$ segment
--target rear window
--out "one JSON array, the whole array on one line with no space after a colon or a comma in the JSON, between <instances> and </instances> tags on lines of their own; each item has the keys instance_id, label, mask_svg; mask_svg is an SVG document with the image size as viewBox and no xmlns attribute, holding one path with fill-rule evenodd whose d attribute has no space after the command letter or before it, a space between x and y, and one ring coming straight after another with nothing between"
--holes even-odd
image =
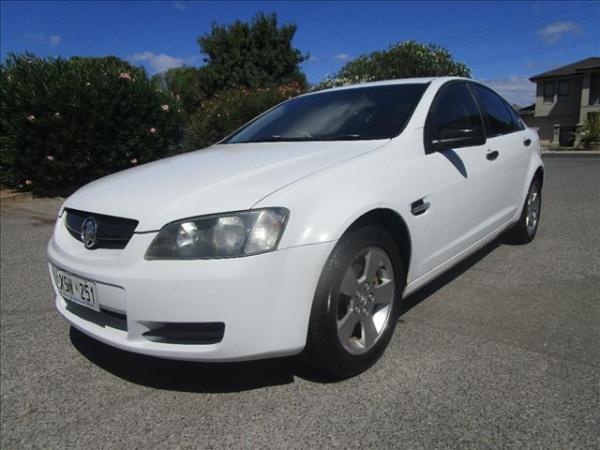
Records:
<instances>
[{"instance_id":1,"label":"rear window","mask_svg":"<svg viewBox=\"0 0 600 450\"><path fill-rule=\"evenodd\" d=\"M510 133L518 129L516 124L503 99L491 90L481 85L473 84L475 90L482 106L486 127L486 134L490 137Z\"/></svg>"},{"instance_id":2,"label":"rear window","mask_svg":"<svg viewBox=\"0 0 600 450\"><path fill-rule=\"evenodd\" d=\"M506 102L504 102L506 107L508 110L512 120L514 130L522 130L524 129L524 125L522 121L512 106L511 106Z\"/></svg>"},{"instance_id":3,"label":"rear window","mask_svg":"<svg viewBox=\"0 0 600 450\"><path fill-rule=\"evenodd\" d=\"M410 118L428 84L399 84L394 85L365 87L330 91L299 97L285 102L251 122L229 138L224 142L233 143L291 141L352 140L368 140L392 138L401 132Z\"/></svg>"}]
</instances>

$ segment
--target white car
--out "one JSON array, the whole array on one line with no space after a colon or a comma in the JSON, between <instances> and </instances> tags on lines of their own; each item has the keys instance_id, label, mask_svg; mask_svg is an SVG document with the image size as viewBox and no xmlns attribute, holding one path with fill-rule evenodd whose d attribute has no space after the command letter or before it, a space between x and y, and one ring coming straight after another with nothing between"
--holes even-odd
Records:
<instances>
[{"instance_id":1,"label":"white car","mask_svg":"<svg viewBox=\"0 0 600 450\"><path fill-rule=\"evenodd\" d=\"M402 299L505 231L520 244L533 240L539 224L544 171L536 132L524 126L509 104L488 87L468 79L446 77L409 79L370 83L307 94L287 101L271 109L214 146L133 168L92 182L69 197L62 207L47 251L58 311L76 328L102 342L129 351L166 358L203 361L234 361L301 354L322 370L341 377L352 376L368 368L381 356L396 326Z\"/></svg>"}]
</instances>

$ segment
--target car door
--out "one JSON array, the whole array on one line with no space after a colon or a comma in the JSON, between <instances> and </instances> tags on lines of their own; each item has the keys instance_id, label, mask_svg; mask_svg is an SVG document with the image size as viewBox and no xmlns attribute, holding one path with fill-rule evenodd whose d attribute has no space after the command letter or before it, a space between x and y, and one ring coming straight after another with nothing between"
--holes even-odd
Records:
<instances>
[{"instance_id":1,"label":"car door","mask_svg":"<svg viewBox=\"0 0 600 450\"><path fill-rule=\"evenodd\" d=\"M428 188L429 192L424 201L430 205L430 213L435 215L434 233L431 237L431 251L429 255L429 266L432 270L448 262L491 233L495 227L490 219L494 214L496 206L495 199L495 186L490 181L492 166L486 156L488 147L485 142L483 119L478 104L472 91L464 81L455 81L444 85L436 95L428 115L424 132L426 153L424 166L429 178ZM451 133L469 130L478 131L481 135L481 141L477 143L436 145Z\"/></svg>"},{"instance_id":2,"label":"car door","mask_svg":"<svg viewBox=\"0 0 600 450\"><path fill-rule=\"evenodd\" d=\"M522 191L526 174L528 157L527 146L532 143L521 122L512 109L500 96L490 89L477 83L470 83L476 94L483 114L487 137L487 148L488 156L493 157L490 161L493 169L490 175L490 181L495 187L496 202L495 223L498 228L513 218L521 206L522 198Z\"/></svg>"}]
</instances>

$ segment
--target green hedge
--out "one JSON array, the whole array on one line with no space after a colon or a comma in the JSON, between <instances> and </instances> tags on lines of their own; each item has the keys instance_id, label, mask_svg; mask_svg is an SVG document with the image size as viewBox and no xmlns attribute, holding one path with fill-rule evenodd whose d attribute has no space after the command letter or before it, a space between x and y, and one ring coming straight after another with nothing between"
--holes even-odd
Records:
<instances>
[{"instance_id":1,"label":"green hedge","mask_svg":"<svg viewBox=\"0 0 600 450\"><path fill-rule=\"evenodd\" d=\"M43 195L65 193L101 176L178 152L181 139L183 121L180 102L170 94L158 91L150 82L144 70L114 57L95 58L41 59L28 54L18 56L11 53L0 66L0 159L2 184Z\"/></svg>"},{"instance_id":2,"label":"green hedge","mask_svg":"<svg viewBox=\"0 0 600 450\"><path fill-rule=\"evenodd\" d=\"M229 90L218 93L212 98L203 102L195 113L191 116L186 130L185 145L187 149L197 149L206 147L222 139L250 120L279 103L303 92L301 84L293 83L285 86L252 90L245 89Z\"/></svg>"}]
</instances>

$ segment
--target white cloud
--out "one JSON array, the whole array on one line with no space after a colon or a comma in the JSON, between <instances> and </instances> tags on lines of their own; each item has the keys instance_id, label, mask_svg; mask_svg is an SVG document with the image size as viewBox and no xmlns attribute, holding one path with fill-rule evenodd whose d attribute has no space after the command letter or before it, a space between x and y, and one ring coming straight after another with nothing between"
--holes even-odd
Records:
<instances>
[{"instance_id":1,"label":"white cloud","mask_svg":"<svg viewBox=\"0 0 600 450\"><path fill-rule=\"evenodd\" d=\"M346 53L340 53L336 55L335 54L334 59L342 61L348 60L351 57Z\"/></svg>"},{"instance_id":2,"label":"white cloud","mask_svg":"<svg viewBox=\"0 0 600 450\"><path fill-rule=\"evenodd\" d=\"M567 22L557 21L542 28L537 31L543 38L547 43L552 43L556 42L566 35L570 33L577 34L581 31L581 26L580 26L573 22Z\"/></svg>"},{"instance_id":3,"label":"white cloud","mask_svg":"<svg viewBox=\"0 0 600 450\"><path fill-rule=\"evenodd\" d=\"M127 58L134 62L145 63L149 65L153 72L163 72L169 69L182 66L187 62L183 59L164 54L158 54L148 51L134 54Z\"/></svg>"},{"instance_id":4,"label":"white cloud","mask_svg":"<svg viewBox=\"0 0 600 450\"><path fill-rule=\"evenodd\" d=\"M58 35L54 34L50 35L29 33L23 35L26 40L45 44L51 47L55 47L59 45L62 41L62 37Z\"/></svg>"},{"instance_id":5,"label":"white cloud","mask_svg":"<svg viewBox=\"0 0 600 450\"><path fill-rule=\"evenodd\" d=\"M57 46L61 43L62 39L61 36L52 34L54 35L49 35L48 42L51 47L53 47Z\"/></svg>"},{"instance_id":6,"label":"white cloud","mask_svg":"<svg viewBox=\"0 0 600 450\"><path fill-rule=\"evenodd\" d=\"M202 58L201 55L195 55L185 59L184 63L187 65L193 65L202 62Z\"/></svg>"},{"instance_id":7,"label":"white cloud","mask_svg":"<svg viewBox=\"0 0 600 450\"><path fill-rule=\"evenodd\" d=\"M507 79L489 80L490 81L481 80L486 84L495 90L506 99L509 103L524 106L532 104L535 100L535 84L530 81L527 77L517 76L513 76Z\"/></svg>"},{"instance_id":8,"label":"white cloud","mask_svg":"<svg viewBox=\"0 0 600 450\"><path fill-rule=\"evenodd\" d=\"M177 0L178 1L173 1L173 6L179 11L184 11L187 9L187 5L185 1Z\"/></svg>"}]
</instances>

